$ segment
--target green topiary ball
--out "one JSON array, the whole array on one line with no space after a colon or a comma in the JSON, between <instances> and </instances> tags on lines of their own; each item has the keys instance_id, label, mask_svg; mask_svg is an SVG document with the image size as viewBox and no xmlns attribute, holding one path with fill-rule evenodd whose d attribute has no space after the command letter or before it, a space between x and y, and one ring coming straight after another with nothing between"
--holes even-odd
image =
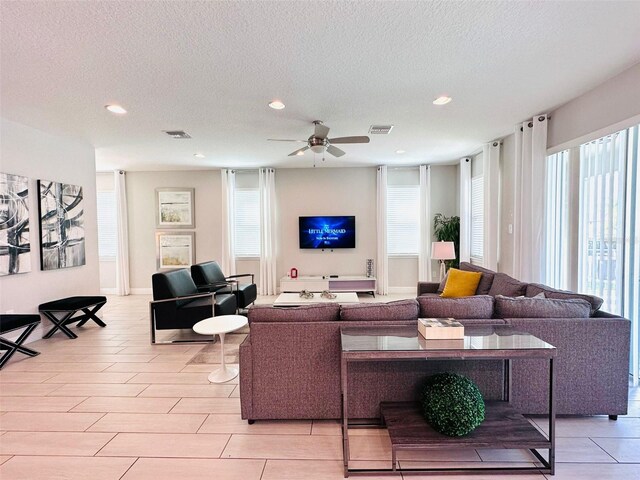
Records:
<instances>
[{"instance_id":1,"label":"green topiary ball","mask_svg":"<svg viewBox=\"0 0 640 480\"><path fill-rule=\"evenodd\" d=\"M452 437L467 435L481 424L485 416L485 407L482 395L477 386L469 379L461 375L453 373L439 373L428 378L422 388L421 395L422 412L427 422L438 432Z\"/></svg>"}]
</instances>

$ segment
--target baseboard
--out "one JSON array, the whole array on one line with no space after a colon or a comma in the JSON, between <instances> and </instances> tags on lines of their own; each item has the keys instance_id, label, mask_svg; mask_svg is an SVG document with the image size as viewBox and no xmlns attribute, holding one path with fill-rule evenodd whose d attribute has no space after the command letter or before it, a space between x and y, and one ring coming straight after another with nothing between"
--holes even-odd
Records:
<instances>
[{"instance_id":1,"label":"baseboard","mask_svg":"<svg viewBox=\"0 0 640 480\"><path fill-rule=\"evenodd\" d=\"M411 293L415 293L416 291L416 287L389 287L388 290L389 294L398 294Z\"/></svg>"},{"instance_id":2,"label":"baseboard","mask_svg":"<svg viewBox=\"0 0 640 480\"><path fill-rule=\"evenodd\" d=\"M117 293L117 289L115 288L102 288L101 287L100 292L102 295L116 295Z\"/></svg>"},{"instance_id":3,"label":"baseboard","mask_svg":"<svg viewBox=\"0 0 640 480\"><path fill-rule=\"evenodd\" d=\"M151 288L131 288L129 292L133 295L150 295L153 293Z\"/></svg>"}]
</instances>

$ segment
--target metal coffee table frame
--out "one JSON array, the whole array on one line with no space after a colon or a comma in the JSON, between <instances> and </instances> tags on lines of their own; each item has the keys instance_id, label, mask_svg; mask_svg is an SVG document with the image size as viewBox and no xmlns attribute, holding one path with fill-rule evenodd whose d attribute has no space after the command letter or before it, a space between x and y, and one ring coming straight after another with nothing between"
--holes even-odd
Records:
<instances>
[{"instance_id":1,"label":"metal coffee table frame","mask_svg":"<svg viewBox=\"0 0 640 480\"><path fill-rule=\"evenodd\" d=\"M346 351L342 347L341 360L341 383L342 417L341 423L343 443L344 477L352 475L385 475L439 473L528 473L533 472L554 475L555 469L555 419L554 380L554 358L556 354L556 348L534 349L506 349L484 350L454 349L430 350L372 350ZM392 444L392 469L349 468L349 428L367 428L384 426L384 419L379 423L349 423L348 408L348 368L351 362L407 361L420 359L429 360L503 360L503 385L502 400L508 404L511 390L511 361L515 359L547 359L549 363L549 390L548 394L549 410L547 443L544 447L528 448L543 466L525 467L465 468L397 468L397 451L404 448ZM342 327L341 332L355 331L359 328L365 331L371 327ZM457 447L482 448L492 448L486 444L475 447L471 444L462 443ZM547 449L549 453L548 460L539 453L537 449ZM452 439L450 446L455 446L455 439ZM496 446L501 449L500 442L496 440ZM414 446L406 450L422 449ZM467 327L468 332L473 332L473 327Z\"/></svg>"}]
</instances>

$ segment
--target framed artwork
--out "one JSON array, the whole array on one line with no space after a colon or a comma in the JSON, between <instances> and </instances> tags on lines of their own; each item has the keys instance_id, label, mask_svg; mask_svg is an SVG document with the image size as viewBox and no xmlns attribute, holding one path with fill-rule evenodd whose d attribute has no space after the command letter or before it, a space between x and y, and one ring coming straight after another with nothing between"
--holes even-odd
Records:
<instances>
[{"instance_id":1,"label":"framed artwork","mask_svg":"<svg viewBox=\"0 0 640 480\"><path fill-rule=\"evenodd\" d=\"M158 188L156 191L156 223L158 228L195 228L195 212L194 208L195 188Z\"/></svg>"},{"instance_id":2,"label":"framed artwork","mask_svg":"<svg viewBox=\"0 0 640 480\"><path fill-rule=\"evenodd\" d=\"M23 176L0 173L0 276L29 272L31 267L29 211L29 179Z\"/></svg>"},{"instance_id":3,"label":"framed artwork","mask_svg":"<svg viewBox=\"0 0 640 480\"><path fill-rule=\"evenodd\" d=\"M41 270L52 270L71 267L85 265L85 243L83 197L83 190L80 186L38 179L40 232Z\"/></svg>"},{"instance_id":4,"label":"framed artwork","mask_svg":"<svg viewBox=\"0 0 640 480\"><path fill-rule=\"evenodd\" d=\"M190 267L195 261L195 232L156 232L157 259L157 270Z\"/></svg>"}]
</instances>

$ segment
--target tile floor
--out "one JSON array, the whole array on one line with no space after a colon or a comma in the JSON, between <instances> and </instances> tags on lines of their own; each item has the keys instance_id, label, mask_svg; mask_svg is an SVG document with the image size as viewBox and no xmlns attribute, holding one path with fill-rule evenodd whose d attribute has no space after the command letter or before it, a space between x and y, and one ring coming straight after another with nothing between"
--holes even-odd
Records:
<instances>
[{"instance_id":1,"label":"tile floor","mask_svg":"<svg viewBox=\"0 0 640 480\"><path fill-rule=\"evenodd\" d=\"M18 354L0 373L0 479L5 480L82 480L204 479L231 480L337 480L342 478L340 429L336 421L295 421L247 423L241 420L237 379L225 385L210 385L206 377L215 365L186 364L204 345L148 345L148 296L111 297L101 314L108 326L102 329L93 324L85 327L77 339L71 340L58 333L52 339L35 342L30 346L42 352L37 358L26 358ZM607 480L640 479L640 389L630 388L630 413L613 423L606 417L562 418L558 420L557 472L554 479ZM531 465L533 458L524 451L485 450L459 450L401 456L401 464L441 466L480 464L484 466ZM351 440L353 466L386 467L390 452L388 436L382 431L356 430ZM407 476L414 479L503 478L545 480L542 474L523 475ZM239 343L245 337L241 333L229 343ZM364 296L363 302L392 299L374 299ZM261 298L260 303L270 303L274 298ZM534 418L541 428L545 419Z\"/></svg>"}]
</instances>

